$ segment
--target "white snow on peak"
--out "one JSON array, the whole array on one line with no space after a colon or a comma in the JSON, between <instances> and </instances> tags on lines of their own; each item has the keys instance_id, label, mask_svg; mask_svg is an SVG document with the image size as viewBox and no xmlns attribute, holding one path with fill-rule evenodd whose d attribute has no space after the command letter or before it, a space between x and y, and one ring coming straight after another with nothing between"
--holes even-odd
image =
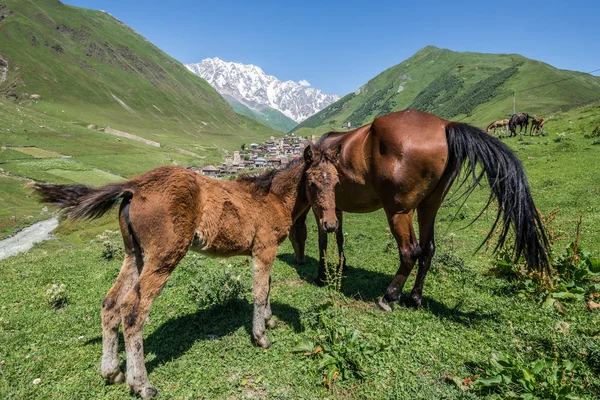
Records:
<instances>
[{"instance_id":1,"label":"white snow on peak","mask_svg":"<svg viewBox=\"0 0 600 400\"><path fill-rule=\"evenodd\" d=\"M329 94L325 94L321 90L310 87L310 83L304 79L298 82L289 80L284 82L271 75L267 75L260 67L250 64L245 64L223 61L218 57L204 59L200 63L186 64L187 68L195 74L203 78L221 94L232 97L252 109L260 110L266 106L276 109L295 121L300 122L338 100L340 96Z\"/></svg>"}]
</instances>

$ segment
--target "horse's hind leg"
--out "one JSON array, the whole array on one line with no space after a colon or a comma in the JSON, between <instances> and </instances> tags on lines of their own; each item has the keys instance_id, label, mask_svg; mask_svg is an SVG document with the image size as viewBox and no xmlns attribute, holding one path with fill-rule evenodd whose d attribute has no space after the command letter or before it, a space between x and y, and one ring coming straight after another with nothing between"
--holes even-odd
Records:
<instances>
[{"instance_id":1,"label":"horse's hind leg","mask_svg":"<svg viewBox=\"0 0 600 400\"><path fill-rule=\"evenodd\" d=\"M436 216L439 206L426 207L421 205L418 209L419 237L421 252L419 259L419 264L418 271L414 286L411 294L411 298L417 307L421 306L422 300L422 292L425 279L431 264L431 261L435 253L434 226Z\"/></svg>"},{"instance_id":2,"label":"horse's hind leg","mask_svg":"<svg viewBox=\"0 0 600 400\"><path fill-rule=\"evenodd\" d=\"M109 383L120 383L124 382L125 378L119 367L118 350L118 329L121 321L120 308L122 300L138 278L139 272L143 266L143 262L140 249L132 235L128 223L129 215L129 199L125 199L122 203L119 215L120 226L124 242L126 256L116 281L103 300L102 309L102 324L103 350L101 370L102 375Z\"/></svg>"},{"instance_id":3,"label":"horse's hind leg","mask_svg":"<svg viewBox=\"0 0 600 400\"><path fill-rule=\"evenodd\" d=\"M378 302L378 306L385 311L390 311L391 308L389 304L399 300L405 283L414 266L415 262L419 256L420 250L412 224L413 218L413 211L406 213L402 213L390 214L388 211L388 222L399 247L400 259L400 266L396 274L382 299Z\"/></svg>"}]
</instances>

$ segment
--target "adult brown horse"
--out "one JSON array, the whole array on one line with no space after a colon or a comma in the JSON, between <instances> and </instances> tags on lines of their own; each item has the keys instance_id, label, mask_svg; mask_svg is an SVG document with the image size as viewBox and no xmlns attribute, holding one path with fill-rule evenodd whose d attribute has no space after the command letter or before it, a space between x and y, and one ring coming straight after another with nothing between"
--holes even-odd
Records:
<instances>
[{"instance_id":1,"label":"adult brown horse","mask_svg":"<svg viewBox=\"0 0 600 400\"><path fill-rule=\"evenodd\" d=\"M125 246L125 259L116 281L104 299L102 306L103 348L101 371L103 377L111 383L122 383L125 378L119 367L118 348L118 329L122 320L127 360L127 383L132 391L144 398L154 397L158 393L148 380L144 360L142 329L153 301L162 289L173 270L189 249L215 256L227 257L237 255L252 256L254 261L253 284L254 309L252 333L255 342L264 349L271 345L264 328L277 326L270 308L270 272L278 244L285 240L295 219L309 207L305 189L305 174L309 166L302 161L291 162L286 169L226 182L209 178L182 167L160 167L128 181L109 185L95 189L79 185L34 184L44 202L66 209L71 218L96 218L104 214L120 200L119 223Z\"/></svg>"},{"instance_id":2,"label":"adult brown horse","mask_svg":"<svg viewBox=\"0 0 600 400\"><path fill-rule=\"evenodd\" d=\"M518 126L520 127L519 134L523 129L523 125L525 128L525 133L527 133L527 129L529 122L530 117L528 113L518 113L512 115L509 121L509 129L511 133L511 137L516 135L516 127Z\"/></svg>"},{"instance_id":3,"label":"adult brown horse","mask_svg":"<svg viewBox=\"0 0 600 400\"><path fill-rule=\"evenodd\" d=\"M331 231L338 227L337 216L338 211L362 213L374 211L383 207L386 213L389 225L400 249L400 267L379 304L384 310L390 310L390 303L399 300L404 284L416 261L420 261L418 273L411 297L416 305L421 305L423 284L435 251L434 234L434 222L439 208L450 187L465 166L463 185L470 176L473 184L465 187L467 196L486 175L491 191L487 207L495 198L498 203L498 215L488 239L501 218L503 222L496 249L503 247L511 225L514 230L515 242L515 256L524 255L529 267L543 271L549 269L547 240L540 216L536 210L522 164L516 156L504 143L481 130L463 123L451 122L421 111L407 110L377 118L370 124L349 132L332 132L323 136L317 143L305 149L305 159L313 164L307 174L307 192L322 230ZM413 229L413 211L417 209L419 229L418 240ZM476 164L481 165L481 172L476 172ZM319 278L324 279L323 270Z\"/></svg>"}]
</instances>

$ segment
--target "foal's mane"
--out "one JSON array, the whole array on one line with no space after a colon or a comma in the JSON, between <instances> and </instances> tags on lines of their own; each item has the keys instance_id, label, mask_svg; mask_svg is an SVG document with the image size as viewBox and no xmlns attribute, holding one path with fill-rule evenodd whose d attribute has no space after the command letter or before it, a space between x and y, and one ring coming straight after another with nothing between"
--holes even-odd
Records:
<instances>
[{"instance_id":1,"label":"foal's mane","mask_svg":"<svg viewBox=\"0 0 600 400\"><path fill-rule=\"evenodd\" d=\"M245 174L238 177L236 181L253 186L254 193L267 194L271 192L273 182L276 177L295 166L305 162L302 158L291 160L284 168L278 169L270 169L260 174Z\"/></svg>"}]
</instances>

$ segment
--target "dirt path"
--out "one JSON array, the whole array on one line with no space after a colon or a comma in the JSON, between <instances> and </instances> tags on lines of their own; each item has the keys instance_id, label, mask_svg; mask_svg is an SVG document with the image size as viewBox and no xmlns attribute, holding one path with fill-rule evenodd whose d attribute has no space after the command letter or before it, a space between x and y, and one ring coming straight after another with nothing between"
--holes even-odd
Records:
<instances>
[{"instance_id":1,"label":"dirt path","mask_svg":"<svg viewBox=\"0 0 600 400\"><path fill-rule=\"evenodd\" d=\"M51 232L58 226L58 218L52 218L47 220L36 223L20 231L13 236L0 241L0 260L29 250L36 243L47 240L52 238Z\"/></svg>"}]
</instances>

